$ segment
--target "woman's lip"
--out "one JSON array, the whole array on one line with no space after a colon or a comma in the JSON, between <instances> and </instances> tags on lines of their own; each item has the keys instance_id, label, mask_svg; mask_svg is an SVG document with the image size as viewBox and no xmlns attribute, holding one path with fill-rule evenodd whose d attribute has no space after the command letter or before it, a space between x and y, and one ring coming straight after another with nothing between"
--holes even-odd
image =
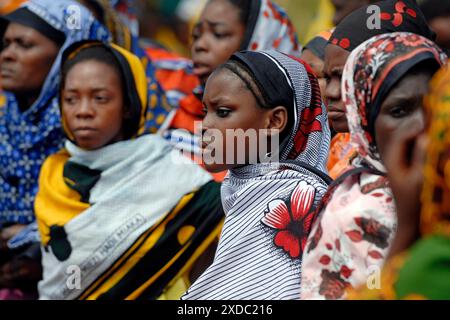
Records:
<instances>
[{"instance_id":1,"label":"woman's lip","mask_svg":"<svg viewBox=\"0 0 450 320\"><path fill-rule=\"evenodd\" d=\"M78 135L90 135L98 130L95 130L97 129L92 128L78 128L72 131Z\"/></svg>"},{"instance_id":2,"label":"woman's lip","mask_svg":"<svg viewBox=\"0 0 450 320\"><path fill-rule=\"evenodd\" d=\"M194 64L193 73L197 76L199 77L204 76L210 73L211 68L207 65L199 64Z\"/></svg>"},{"instance_id":3,"label":"woman's lip","mask_svg":"<svg viewBox=\"0 0 450 320\"><path fill-rule=\"evenodd\" d=\"M77 128L73 131L96 131L96 129L91 127L80 127L78 128Z\"/></svg>"}]
</instances>

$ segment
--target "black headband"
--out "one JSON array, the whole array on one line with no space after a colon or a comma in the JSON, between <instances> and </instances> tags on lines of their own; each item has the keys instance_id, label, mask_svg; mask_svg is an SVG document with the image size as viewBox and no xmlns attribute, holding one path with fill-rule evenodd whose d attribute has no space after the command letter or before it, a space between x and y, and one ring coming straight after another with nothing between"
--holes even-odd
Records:
<instances>
[{"instance_id":1,"label":"black headband","mask_svg":"<svg viewBox=\"0 0 450 320\"><path fill-rule=\"evenodd\" d=\"M231 55L233 56L229 59L237 61L246 66L251 73L258 86L263 91L264 97L268 100L266 101L270 107L285 106L288 110L294 110L294 93L284 73L276 66L274 61L273 61L263 53L250 51L242 51Z\"/></svg>"},{"instance_id":2,"label":"black headband","mask_svg":"<svg viewBox=\"0 0 450 320\"><path fill-rule=\"evenodd\" d=\"M56 43L60 47L65 43L66 37L63 32L58 30L52 26L43 19L26 8L22 7L5 16L1 18L4 24L12 23L16 23L35 29L49 39Z\"/></svg>"},{"instance_id":3,"label":"black headband","mask_svg":"<svg viewBox=\"0 0 450 320\"><path fill-rule=\"evenodd\" d=\"M310 50L313 54L323 61L325 60L325 49L329 41L322 37L318 36L309 41L305 46L304 49Z\"/></svg>"}]
</instances>

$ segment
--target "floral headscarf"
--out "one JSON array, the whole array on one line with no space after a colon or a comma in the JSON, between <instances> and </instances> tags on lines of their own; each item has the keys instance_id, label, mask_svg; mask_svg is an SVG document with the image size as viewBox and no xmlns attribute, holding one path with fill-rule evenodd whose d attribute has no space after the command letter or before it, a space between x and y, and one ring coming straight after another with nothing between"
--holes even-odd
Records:
<instances>
[{"instance_id":1,"label":"floral headscarf","mask_svg":"<svg viewBox=\"0 0 450 320\"><path fill-rule=\"evenodd\" d=\"M372 5L363 7L356 10L343 19L335 29L329 41L330 44L336 45L350 52L354 50L361 43L377 35L395 32L411 32L420 35L434 41L436 35L429 27L425 18L415 0L386 0L377 2ZM371 11L370 7L379 9L379 16L377 16L375 11ZM379 26L376 22L379 17Z\"/></svg>"},{"instance_id":2,"label":"floral headscarf","mask_svg":"<svg viewBox=\"0 0 450 320\"><path fill-rule=\"evenodd\" d=\"M301 46L298 41L296 31L291 21L285 11L271 0L252 0L249 19L246 33L241 48L243 50L276 50L281 52L299 57L301 50Z\"/></svg>"},{"instance_id":3,"label":"floral headscarf","mask_svg":"<svg viewBox=\"0 0 450 320\"><path fill-rule=\"evenodd\" d=\"M345 297L345 288L356 287L365 283L374 268L379 269L383 266L394 237L397 223L396 211L388 180L384 174L385 170L380 158L375 141L374 124L379 112L382 102L395 84L416 65L425 60L435 61L437 66L445 63L446 57L434 43L421 36L410 33L393 33L380 35L368 40L355 49L350 56L344 69L342 89L350 130L351 140L358 150L358 155L351 163L356 166L335 180L322 200L320 212L309 237L303 265L301 282L303 299L341 299Z\"/></svg>"},{"instance_id":4,"label":"floral headscarf","mask_svg":"<svg viewBox=\"0 0 450 320\"><path fill-rule=\"evenodd\" d=\"M424 170L424 183L422 192L421 230L422 236L407 250L395 256L388 261L381 274L381 287L377 290L369 290L365 285L348 292L349 299L385 300L402 299L433 299L446 300L450 299L450 274L448 266L450 261L450 133L450 71L448 64L436 74L431 83L431 91L425 100L425 107L429 117L430 125L426 134L429 140L426 152L426 158Z\"/></svg>"},{"instance_id":5,"label":"floral headscarf","mask_svg":"<svg viewBox=\"0 0 450 320\"><path fill-rule=\"evenodd\" d=\"M358 148L360 157L370 166L379 171L386 171L381 163L379 154L375 142L375 121L379 113L382 102L392 87L413 67L422 61L429 60L435 61L439 65L445 64L447 57L433 42L419 35L405 32L399 32L376 36L365 42L355 49L348 58L343 74L342 90L352 141Z\"/></svg>"}]
</instances>

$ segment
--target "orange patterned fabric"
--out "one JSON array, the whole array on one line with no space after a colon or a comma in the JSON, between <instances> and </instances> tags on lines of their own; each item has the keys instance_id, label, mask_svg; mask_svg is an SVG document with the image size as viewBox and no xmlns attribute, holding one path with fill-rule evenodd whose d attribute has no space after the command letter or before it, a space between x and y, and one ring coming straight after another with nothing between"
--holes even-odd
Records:
<instances>
[{"instance_id":1,"label":"orange patterned fabric","mask_svg":"<svg viewBox=\"0 0 450 320\"><path fill-rule=\"evenodd\" d=\"M334 180L343 174L349 167L351 160L357 155L357 151L355 147L351 144L350 139L350 133L338 133L332 140L330 145L329 160L328 158L327 168L329 172L329 176Z\"/></svg>"},{"instance_id":2,"label":"orange patterned fabric","mask_svg":"<svg viewBox=\"0 0 450 320\"><path fill-rule=\"evenodd\" d=\"M156 48L150 47L145 50L155 67L156 73L156 78L166 93L174 92L178 95L176 102L178 109L170 126L177 129L186 129L194 134L194 121L202 121L203 116L202 109L202 103L194 94L194 89L200 86L200 81L194 74L189 72L190 61L176 54L161 48Z\"/></svg>"}]
</instances>

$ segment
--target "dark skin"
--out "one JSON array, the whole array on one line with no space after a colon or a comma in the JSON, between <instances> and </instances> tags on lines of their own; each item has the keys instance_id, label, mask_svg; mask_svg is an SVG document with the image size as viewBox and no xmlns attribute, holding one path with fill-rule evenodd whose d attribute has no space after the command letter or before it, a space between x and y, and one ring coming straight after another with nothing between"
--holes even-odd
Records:
<instances>
[{"instance_id":1,"label":"dark skin","mask_svg":"<svg viewBox=\"0 0 450 320\"><path fill-rule=\"evenodd\" d=\"M226 62L233 53L239 50L244 39L245 29L246 26L240 21L240 9L236 7L227 0L213 0L208 3L203 11L201 16L193 31L193 42L191 50L191 54L194 65L194 72L200 79L202 84L205 85L208 78L214 70L220 65Z\"/></svg>"},{"instance_id":2,"label":"dark skin","mask_svg":"<svg viewBox=\"0 0 450 320\"><path fill-rule=\"evenodd\" d=\"M349 132L347 120L345 113L345 107L341 93L341 80L345 64L350 54L351 53L335 45L330 44L326 46L325 55L324 73L326 81L326 87L324 93L327 103L328 117L335 131L341 133Z\"/></svg>"},{"instance_id":3,"label":"dark skin","mask_svg":"<svg viewBox=\"0 0 450 320\"><path fill-rule=\"evenodd\" d=\"M385 154L385 150L391 146L393 137L399 133L411 128L415 129L417 134L423 131L425 126L424 119L423 98L428 92L428 83L432 76L432 72L422 72L418 73L409 74L402 78L391 90L382 104L375 123L376 141L378 149L382 158Z\"/></svg>"},{"instance_id":4,"label":"dark skin","mask_svg":"<svg viewBox=\"0 0 450 320\"><path fill-rule=\"evenodd\" d=\"M404 251L418 239L420 235L420 222L421 204L420 200L423 181L423 169L426 156L426 148L428 141L424 132L417 134L417 128L409 128L404 131L399 133L393 137L391 146L386 150L384 164L388 171L388 175L390 186L395 198L398 223L398 229L389 253L390 258Z\"/></svg>"},{"instance_id":5,"label":"dark skin","mask_svg":"<svg viewBox=\"0 0 450 320\"><path fill-rule=\"evenodd\" d=\"M39 261L32 260L24 256L14 255L11 260L4 264L0 266L0 288L9 288L13 289L18 288L22 289L26 291L34 292L36 290L35 286L41 278L42 271L42 267Z\"/></svg>"},{"instance_id":6,"label":"dark skin","mask_svg":"<svg viewBox=\"0 0 450 320\"><path fill-rule=\"evenodd\" d=\"M39 95L42 87L58 53L60 48L52 41L34 29L15 23L10 23L7 28L3 37L3 49L0 54L0 82L3 90L15 93L21 110L25 111L35 102ZM0 230L0 250L4 252L8 251L6 243L26 227L24 225L16 224Z\"/></svg>"},{"instance_id":7,"label":"dark skin","mask_svg":"<svg viewBox=\"0 0 450 320\"><path fill-rule=\"evenodd\" d=\"M387 170L391 188L395 197L398 221L398 230L390 251L391 256L398 254L407 248L419 237L420 204L420 197L423 181L423 168L427 141L424 133L425 119L423 104L423 99L429 90L428 83L434 73L428 69L420 72L407 75L392 89L382 104L380 113L375 124L377 146Z\"/></svg>"},{"instance_id":8,"label":"dark skin","mask_svg":"<svg viewBox=\"0 0 450 320\"><path fill-rule=\"evenodd\" d=\"M234 149L230 150L226 143L226 129L241 129L245 130L252 129L260 130L258 129L274 130L273 134L277 134L275 131L281 132L285 129L287 122L287 111L285 107L280 106L270 109L264 109L259 106L256 99L250 90L246 87L244 82L236 75L227 69L220 69L212 74L206 85L203 101L205 116L203 123L203 130L214 129L220 131L223 139L222 144L223 148L222 153L224 155L228 153L232 155L232 159L237 159L237 137L234 141ZM212 164L206 164L206 169L211 172L219 172L235 168L238 164L232 163L226 164L214 163ZM204 135L202 148L204 153L208 152L209 135ZM247 142L245 145L245 154L249 157L249 146ZM258 136L258 146L259 144L259 134Z\"/></svg>"},{"instance_id":9,"label":"dark skin","mask_svg":"<svg viewBox=\"0 0 450 320\"><path fill-rule=\"evenodd\" d=\"M344 18L352 12L364 6L369 4L374 1L364 0L333 0L331 1L335 9L335 13L333 17L333 23L334 25L338 25Z\"/></svg>"},{"instance_id":10,"label":"dark skin","mask_svg":"<svg viewBox=\"0 0 450 320\"><path fill-rule=\"evenodd\" d=\"M108 144L123 140L122 125L124 114L124 98L122 90L122 85L120 77L114 68L104 63L92 60L77 63L67 74L62 92L62 106L63 116L69 130L74 137L76 144L80 147L87 150L94 150L102 147Z\"/></svg>"},{"instance_id":11,"label":"dark skin","mask_svg":"<svg viewBox=\"0 0 450 320\"><path fill-rule=\"evenodd\" d=\"M78 146L88 150L93 150L114 142L122 140L122 123L124 115L124 101L120 76L114 68L102 62L88 60L77 64L70 70L65 79L65 86L62 92L62 104L63 114L69 129L73 135ZM20 256L12 256L11 260L0 266L0 288L14 288L26 286L37 282L41 276L41 266L39 262ZM6 242L24 227L16 225L1 230L0 237L2 248L6 251ZM33 288L24 288L28 290Z\"/></svg>"},{"instance_id":12,"label":"dark skin","mask_svg":"<svg viewBox=\"0 0 450 320\"><path fill-rule=\"evenodd\" d=\"M313 52L307 49L304 49L300 58L304 61L308 63L317 77L319 84L322 97L322 101L326 101L325 93L326 85L326 81L324 73L324 61L320 59L320 58L313 54Z\"/></svg>"},{"instance_id":13,"label":"dark skin","mask_svg":"<svg viewBox=\"0 0 450 320\"><path fill-rule=\"evenodd\" d=\"M25 228L25 225L16 224L9 227L0 230L0 251L6 251L7 249L7 242L17 234L24 228Z\"/></svg>"},{"instance_id":14,"label":"dark skin","mask_svg":"<svg viewBox=\"0 0 450 320\"><path fill-rule=\"evenodd\" d=\"M4 90L14 93L17 96L21 110L24 111L30 107L37 99L47 76L53 64L60 49L58 45L36 30L16 23L10 23L7 28L3 38L3 49L0 55L0 65L1 85Z\"/></svg>"}]
</instances>

